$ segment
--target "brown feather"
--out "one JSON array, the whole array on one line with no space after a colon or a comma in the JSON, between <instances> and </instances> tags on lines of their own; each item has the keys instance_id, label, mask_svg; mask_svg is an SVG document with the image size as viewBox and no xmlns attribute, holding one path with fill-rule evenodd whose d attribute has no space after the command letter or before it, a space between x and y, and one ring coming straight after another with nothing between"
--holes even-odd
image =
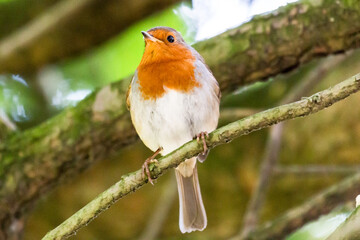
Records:
<instances>
[{"instance_id":1,"label":"brown feather","mask_svg":"<svg viewBox=\"0 0 360 240\"><path fill-rule=\"evenodd\" d=\"M197 230L201 231L206 228L207 223L207 219L205 210L202 199L201 194L197 172L197 167L195 165L190 176L183 176L179 170L175 170L178 187L179 198L180 212L180 218L179 223L180 229L183 233L188 232L196 231Z\"/></svg>"}]
</instances>

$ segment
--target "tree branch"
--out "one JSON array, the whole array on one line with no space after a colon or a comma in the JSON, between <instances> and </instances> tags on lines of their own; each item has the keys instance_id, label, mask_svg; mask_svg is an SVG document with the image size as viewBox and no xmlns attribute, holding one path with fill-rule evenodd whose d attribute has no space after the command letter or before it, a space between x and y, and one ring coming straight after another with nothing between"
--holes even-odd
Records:
<instances>
[{"instance_id":1,"label":"tree branch","mask_svg":"<svg viewBox=\"0 0 360 240\"><path fill-rule=\"evenodd\" d=\"M350 177L349 177L337 184L332 186L318 194L310 198L307 202L288 211L284 214L272 221L264 224L254 230L240 240L259 240L280 239L284 239L286 236L310 221L316 219L321 215L329 213L334 208L340 204L349 201L354 201L355 198L360 191L360 174L356 174ZM241 238L235 238L231 240L236 240Z\"/></svg>"},{"instance_id":2,"label":"tree branch","mask_svg":"<svg viewBox=\"0 0 360 240\"><path fill-rule=\"evenodd\" d=\"M227 143L238 137L275 124L279 122L312 114L324 109L356 92L360 90L360 73L328 89L300 101L267 110L226 125L210 133L207 142L208 148L213 148L219 145ZM140 169L135 172L127 174L122 176L120 181L115 184L92 201L56 228L47 234L43 239L64 239L72 235L79 229L87 224L102 212L107 209L115 202L122 197L138 189L148 181ZM178 149L167 155L159 159L159 163L151 168L151 172L152 178L156 179L170 168L174 168L184 160L198 155L202 150L202 145L195 140L187 143Z\"/></svg>"},{"instance_id":3,"label":"tree branch","mask_svg":"<svg viewBox=\"0 0 360 240\"><path fill-rule=\"evenodd\" d=\"M260 79L266 79L279 73L288 71L317 57L348 50L354 48L360 47L360 0L349 1L343 0L320 0L315 3L311 1L299 1L278 9L271 14L255 17L251 21L211 39L195 44L195 47L205 59L223 89L230 91L236 89L241 85L249 84Z\"/></svg>"},{"instance_id":4,"label":"tree branch","mask_svg":"<svg viewBox=\"0 0 360 240\"><path fill-rule=\"evenodd\" d=\"M278 158L282 143L282 138L284 127L284 122L283 122L271 127L266 147L264 158L263 158L260 170L259 179L253 194L252 195L245 213L243 227L239 234L240 238L248 235L250 231L254 229L258 222L259 213L264 202L270 184L270 180L273 174L274 168L278 162ZM346 58L342 55L323 60L318 66L305 77L305 80L301 81L293 90L288 93L280 103L281 104L289 103L297 100L308 93L313 87L323 79L325 75Z\"/></svg>"},{"instance_id":5,"label":"tree branch","mask_svg":"<svg viewBox=\"0 0 360 240\"><path fill-rule=\"evenodd\" d=\"M53 62L77 54L94 46L118 34L133 23L153 13L170 6L181 0L144 0L140 1L110 0L105 1L99 0L61 0L56 3L37 17L29 22L19 29L0 41L0 73L9 72L23 73L26 72L32 72L47 63ZM17 9L16 14L24 10ZM10 3L9 4L17 5L20 3Z\"/></svg>"},{"instance_id":6,"label":"tree branch","mask_svg":"<svg viewBox=\"0 0 360 240\"><path fill-rule=\"evenodd\" d=\"M130 78L104 87L93 93L75 107L69 108L47 122L27 131L9 136L0 145L0 223L16 214L20 216L29 209L37 199L64 179L69 179L85 169L95 161L109 157L121 148L134 142L137 138L125 105L125 95ZM360 0L349 1L345 0L323 0L314 5L310 2L299 2L282 8L271 14L257 17L245 24L209 40L199 43L194 46L206 59L220 83L222 92L226 94L237 87L269 77L279 73L285 72L320 55L325 55L358 47L360 40ZM10 226L5 223L0 226Z\"/></svg>"}]
</instances>

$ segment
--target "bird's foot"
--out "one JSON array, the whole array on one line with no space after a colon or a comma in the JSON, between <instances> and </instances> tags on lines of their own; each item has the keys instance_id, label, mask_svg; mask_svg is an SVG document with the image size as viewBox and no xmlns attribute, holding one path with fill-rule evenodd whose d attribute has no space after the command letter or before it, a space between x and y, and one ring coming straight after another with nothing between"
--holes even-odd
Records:
<instances>
[{"instance_id":1,"label":"bird's foot","mask_svg":"<svg viewBox=\"0 0 360 240\"><path fill-rule=\"evenodd\" d=\"M162 147L159 147L152 156L146 159L142 166L142 170L143 174L147 176L149 182L153 185L154 185L153 180L151 177L150 171L149 168L149 164L154 163L158 163L158 160L154 158L162 151Z\"/></svg>"},{"instance_id":2,"label":"bird's foot","mask_svg":"<svg viewBox=\"0 0 360 240\"><path fill-rule=\"evenodd\" d=\"M205 161L206 158L208 154L209 150L206 143L206 138L210 137L209 136L209 134L205 131L206 132L201 132L196 136L197 142L200 142L200 138L202 140L203 144L203 151L202 153L198 155L198 160L201 162Z\"/></svg>"}]
</instances>

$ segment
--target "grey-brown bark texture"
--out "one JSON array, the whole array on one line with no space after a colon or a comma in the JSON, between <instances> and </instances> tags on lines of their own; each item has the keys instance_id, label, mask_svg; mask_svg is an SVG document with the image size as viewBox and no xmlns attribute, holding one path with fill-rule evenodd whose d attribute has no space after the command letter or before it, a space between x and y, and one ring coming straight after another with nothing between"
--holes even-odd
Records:
<instances>
[{"instance_id":1,"label":"grey-brown bark texture","mask_svg":"<svg viewBox=\"0 0 360 240\"><path fill-rule=\"evenodd\" d=\"M30 0L21 0L2 4L0 10L0 22L10 22L9 26L0 29L0 73L8 72L13 73L21 73L32 72L47 63L57 61L73 55L78 54L116 35L137 21L151 14L163 10L180 0L144 0L138 1L116 0L109 0L105 1L99 0L44 0L40 1ZM32 17L35 13L42 12L36 18ZM13 22L14 15L20 18ZM31 21L25 22L30 19Z\"/></svg>"},{"instance_id":2,"label":"grey-brown bark texture","mask_svg":"<svg viewBox=\"0 0 360 240\"><path fill-rule=\"evenodd\" d=\"M123 146L133 143L136 138L125 104L125 94L129 79L125 79L98 90L74 107L67 109L57 116L35 128L8 136L0 145L0 220L3 230L8 227L14 216L21 216L37 199L64 179L74 175L85 169L95 161L106 158ZM292 4L268 15L258 17L240 27L203 42L199 43L194 46L204 56L220 83L223 91L230 91L242 85L257 81L286 71L319 55L326 55L336 52L340 52L360 46L360 0L325 0L316 2L308 1Z\"/></svg>"}]
</instances>

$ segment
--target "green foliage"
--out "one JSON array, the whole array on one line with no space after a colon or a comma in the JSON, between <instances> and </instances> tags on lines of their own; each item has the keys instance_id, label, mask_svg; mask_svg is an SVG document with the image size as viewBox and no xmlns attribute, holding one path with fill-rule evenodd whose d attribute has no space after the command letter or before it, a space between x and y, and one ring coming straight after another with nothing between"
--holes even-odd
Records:
<instances>
[{"instance_id":1,"label":"green foliage","mask_svg":"<svg viewBox=\"0 0 360 240\"><path fill-rule=\"evenodd\" d=\"M186 28L184 22L179 16L174 13L174 9L171 8L150 17L132 26L118 36L98 48L87 54L76 59L64 63L60 66L64 74L64 77L71 79L71 84L78 83L79 81L94 87L101 86L111 82L117 81L134 73L135 70L141 59L144 48L144 43L141 31L147 30L153 27L160 26L167 26L172 27L183 33L187 41L191 39L186 34Z\"/></svg>"},{"instance_id":2,"label":"green foliage","mask_svg":"<svg viewBox=\"0 0 360 240\"><path fill-rule=\"evenodd\" d=\"M23 126L27 127L31 126L33 121L39 121L43 120L42 112L47 109L41 109L41 100L34 89L26 83L24 79L19 76L15 75L0 75L0 92L3 94L0 94L0 108L4 109L11 118L15 121L23 124Z\"/></svg>"}]
</instances>

